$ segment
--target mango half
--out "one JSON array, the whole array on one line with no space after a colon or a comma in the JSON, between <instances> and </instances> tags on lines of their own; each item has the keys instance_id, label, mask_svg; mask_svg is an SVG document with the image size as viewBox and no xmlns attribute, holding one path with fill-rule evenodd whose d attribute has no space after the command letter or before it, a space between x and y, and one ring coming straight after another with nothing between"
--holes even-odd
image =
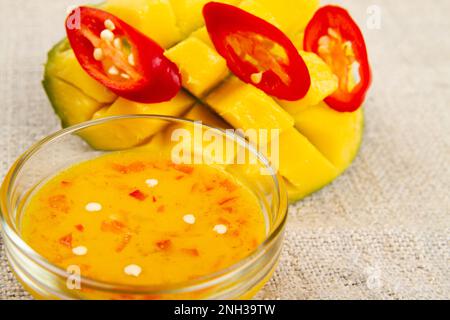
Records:
<instances>
[{"instance_id":1,"label":"mango half","mask_svg":"<svg viewBox=\"0 0 450 320\"><path fill-rule=\"evenodd\" d=\"M301 199L331 182L350 166L358 151L362 139L364 118L362 109L352 113L339 113L328 107L323 100L337 88L337 79L321 58L312 53L299 51L306 63L312 79L311 89L303 99L295 102L289 102L273 98L253 86L243 83L231 74L224 60L215 50L203 25L201 10L206 0L108 0L100 6L105 10L117 15L155 40L167 49L166 55L179 66L183 77L183 90L171 101L154 104L140 104L118 97L86 74L79 64L67 41L63 40L49 52L45 70L43 84L52 105L64 127L94 119L127 114L157 114L200 120L215 127L246 129L276 129L280 131L279 142L279 173L286 183L291 203ZM84 132L81 137L95 149L108 150L117 150L140 146L166 152L171 147L166 135L171 129L162 121L143 121L139 123L112 123ZM263 18L281 28L300 49L303 29L318 7L318 0L224 0ZM252 143L259 143L248 137Z\"/></svg>"}]
</instances>

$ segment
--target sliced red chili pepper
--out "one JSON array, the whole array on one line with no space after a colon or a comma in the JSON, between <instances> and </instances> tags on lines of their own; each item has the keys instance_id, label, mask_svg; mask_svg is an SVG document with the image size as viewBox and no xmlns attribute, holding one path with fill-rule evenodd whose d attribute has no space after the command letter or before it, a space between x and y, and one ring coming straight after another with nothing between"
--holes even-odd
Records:
<instances>
[{"instance_id":1,"label":"sliced red chili pepper","mask_svg":"<svg viewBox=\"0 0 450 320\"><path fill-rule=\"evenodd\" d=\"M197 249L183 248L182 251L187 254L194 257L198 257L199 255L199 251Z\"/></svg>"},{"instance_id":2,"label":"sliced red chili pepper","mask_svg":"<svg viewBox=\"0 0 450 320\"><path fill-rule=\"evenodd\" d=\"M167 240L163 240L156 242L156 246L161 250L167 250L171 248L172 244L171 240L169 239L165 239Z\"/></svg>"},{"instance_id":3,"label":"sliced red chili pepper","mask_svg":"<svg viewBox=\"0 0 450 320\"><path fill-rule=\"evenodd\" d=\"M105 231L109 232L120 233L127 229L126 225L122 222L117 220L103 220L101 226L101 230L107 232Z\"/></svg>"},{"instance_id":4,"label":"sliced red chili pepper","mask_svg":"<svg viewBox=\"0 0 450 320\"><path fill-rule=\"evenodd\" d=\"M325 99L325 102L332 108L338 111L345 112L351 112L356 110L361 106L365 99L366 94L371 84L371 72L365 42L362 33L357 25L346 10L340 7L328 5L321 8L317 11L305 29L304 44L305 50L316 53L330 66L332 70L339 78L339 87L333 94Z\"/></svg>"},{"instance_id":5,"label":"sliced red chili pepper","mask_svg":"<svg viewBox=\"0 0 450 320\"><path fill-rule=\"evenodd\" d=\"M291 101L300 99L305 96L310 86L311 81L307 67L294 45L282 31L264 20L234 6L215 2L210 2L204 6L203 13L210 37L220 55L224 57L230 70L243 81L252 84L272 96Z\"/></svg>"},{"instance_id":6,"label":"sliced red chili pepper","mask_svg":"<svg viewBox=\"0 0 450 320\"><path fill-rule=\"evenodd\" d=\"M169 100L177 94L181 87L181 75L176 65L164 56L164 49L155 42L134 28L115 16L99 9L84 7L77 7L68 17L66 23L67 36L78 60L83 69L93 78L121 97L138 102L147 103L155 103ZM78 24L71 23L76 16L80 19Z\"/></svg>"},{"instance_id":7,"label":"sliced red chili pepper","mask_svg":"<svg viewBox=\"0 0 450 320\"><path fill-rule=\"evenodd\" d=\"M62 212L67 213L70 209L70 204L66 196L64 195L55 195L50 197L49 197L48 201L50 208L55 209Z\"/></svg>"},{"instance_id":8,"label":"sliced red chili pepper","mask_svg":"<svg viewBox=\"0 0 450 320\"><path fill-rule=\"evenodd\" d=\"M140 191L141 190L136 190L132 192L128 195L140 201L144 201L148 196Z\"/></svg>"},{"instance_id":9,"label":"sliced red chili pepper","mask_svg":"<svg viewBox=\"0 0 450 320\"><path fill-rule=\"evenodd\" d=\"M59 239L59 243L64 246L71 248L72 246L72 244L73 238L71 233L64 236Z\"/></svg>"},{"instance_id":10,"label":"sliced red chili pepper","mask_svg":"<svg viewBox=\"0 0 450 320\"><path fill-rule=\"evenodd\" d=\"M176 170L181 172L185 174L192 174L194 170L194 167L189 165L179 164L172 164L171 166Z\"/></svg>"},{"instance_id":11,"label":"sliced red chili pepper","mask_svg":"<svg viewBox=\"0 0 450 320\"><path fill-rule=\"evenodd\" d=\"M139 161L135 161L127 165L125 165L114 163L112 165L112 169L119 172L123 174L134 173L136 173L144 171L146 168L146 167L145 163Z\"/></svg>"},{"instance_id":12,"label":"sliced red chili pepper","mask_svg":"<svg viewBox=\"0 0 450 320\"><path fill-rule=\"evenodd\" d=\"M238 188L236 184L231 181L227 179L224 180L220 182L220 184L223 187L229 192L233 192Z\"/></svg>"},{"instance_id":13,"label":"sliced red chili pepper","mask_svg":"<svg viewBox=\"0 0 450 320\"><path fill-rule=\"evenodd\" d=\"M126 233L125 233L119 244L116 247L116 252L122 252L126 247L129 243L131 241L132 235L132 234L128 232Z\"/></svg>"},{"instance_id":14,"label":"sliced red chili pepper","mask_svg":"<svg viewBox=\"0 0 450 320\"><path fill-rule=\"evenodd\" d=\"M238 198L236 197L229 197L222 199L217 203L221 206L230 202Z\"/></svg>"}]
</instances>

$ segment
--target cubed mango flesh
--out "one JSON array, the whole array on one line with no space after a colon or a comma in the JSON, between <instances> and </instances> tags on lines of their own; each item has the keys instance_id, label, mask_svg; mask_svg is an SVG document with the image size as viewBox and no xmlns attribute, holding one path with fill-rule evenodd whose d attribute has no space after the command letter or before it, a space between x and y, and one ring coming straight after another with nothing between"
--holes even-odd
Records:
<instances>
[{"instance_id":1,"label":"cubed mango flesh","mask_svg":"<svg viewBox=\"0 0 450 320\"><path fill-rule=\"evenodd\" d=\"M231 77L209 95L206 99L207 104L229 123L234 127L245 130L252 129L278 129L281 131L293 127L294 123L294 119L277 104L275 100L254 86L243 82L235 77Z\"/></svg>"},{"instance_id":2,"label":"cubed mango flesh","mask_svg":"<svg viewBox=\"0 0 450 320\"><path fill-rule=\"evenodd\" d=\"M184 118L190 120L201 121L201 124L187 123L180 123L171 125L159 132L144 147L149 148L169 155L172 160L177 159L195 163L206 162L212 165L223 167L232 162L235 153L230 153L222 134L214 129L202 126L203 124L218 128L226 129L230 126L205 106L201 104L196 104L189 112L184 115Z\"/></svg>"},{"instance_id":3,"label":"cubed mango flesh","mask_svg":"<svg viewBox=\"0 0 450 320\"><path fill-rule=\"evenodd\" d=\"M239 8L256 16L274 25L279 28L281 27L281 22L277 20L277 19L273 14L273 13L268 7L261 3L257 0L244 0L239 4Z\"/></svg>"},{"instance_id":4,"label":"cubed mango flesh","mask_svg":"<svg viewBox=\"0 0 450 320\"><path fill-rule=\"evenodd\" d=\"M214 44L213 44L206 28L207 27L202 27L195 31L191 34L191 37L194 37L200 40L211 48L215 50Z\"/></svg>"},{"instance_id":5,"label":"cubed mango flesh","mask_svg":"<svg viewBox=\"0 0 450 320\"><path fill-rule=\"evenodd\" d=\"M217 53L214 49L195 37L190 37L165 52L166 56L178 65L182 76L182 83L184 87L197 97L202 97L213 88L226 78L229 73L225 59Z\"/></svg>"},{"instance_id":6,"label":"cubed mango flesh","mask_svg":"<svg viewBox=\"0 0 450 320\"><path fill-rule=\"evenodd\" d=\"M169 48L184 38L183 34L178 26L176 16L171 4L170 0L108 0L102 5L102 9L117 16L149 37L165 48Z\"/></svg>"},{"instance_id":7,"label":"cubed mango flesh","mask_svg":"<svg viewBox=\"0 0 450 320\"><path fill-rule=\"evenodd\" d=\"M338 78L333 73L329 66L317 55L315 53L300 51L300 53L306 64L311 78L311 85L305 97L296 101L288 101L277 99L278 103L287 111L293 115L307 107L316 105L322 101L336 90L338 86Z\"/></svg>"},{"instance_id":8,"label":"cubed mango flesh","mask_svg":"<svg viewBox=\"0 0 450 320\"><path fill-rule=\"evenodd\" d=\"M299 132L294 127L280 134L279 145L279 172L295 189L298 198L301 198L319 189L333 180L338 174L337 170L329 160L325 158L323 154L306 138Z\"/></svg>"},{"instance_id":9,"label":"cubed mango flesh","mask_svg":"<svg viewBox=\"0 0 450 320\"><path fill-rule=\"evenodd\" d=\"M183 117L187 119L196 121L200 121L204 124L216 128L227 129L232 127L227 123L220 117L208 107L200 103L198 103L187 112Z\"/></svg>"},{"instance_id":10,"label":"cubed mango flesh","mask_svg":"<svg viewBox=\"0 0 450 320\"><path fill-rule=\"evenodd\" d=\"M173 9L177 18L177 22L179 27L184 35L187 36L195 30L204 25L204 21L202 13L203 7L206 3L210 2L210 0L170 0ZM216 2L226 3L231 4L236 4L241 0L216 0Z\"/></svg>"},{"instance_id":11,"label":"cubed mango flesh","mask_svg":"<svg viewBox=\"0 0 450 320\"><path fill-rule=\"evenodd\" d=\"M311 141L322 154L337 168L339 173L345 170L351 164L357 153L362 140L363 132L363 108L359 108L357 111L349 113L335 111L324 103L317 104L319 105L309 107L295 115L296 128Z\"/></svg>"},{"instance_id":12,"label":"cubed mango flesh","mask_svg":"<svg viewBox=\"0 0 450 320\"><path fill-rule=\"evenodd\" d=\"M197 154L202 154L202 157L210 159L210 163L222 166L233 161L234 155L227 152L226 145L220 145L216 139L221 139L221 136L215 133L215 131L211 131L206 134L206 141L202 141L202 151L196 151ZM184 116L184 118L195 121L200 121L204 125L225 130L233 128L219 116L204 104L198 103L187 112ZM184 129L188 130L193 134L192 127L184 126ZM207 148L211 148L215 149L209 152ZM202 130L202 134L205 135L206 130ZM210 141L213 141L216 145L211 144Z\"/></svg>"},{"instance_id":13,"label":"cubed mango flesh","mask_svg":"<svg viewBox=\"0 0 450 320\"><path fill-rule=\"evenodd\" d=\"M266 152L259 149L263 154L267 156L274 168L278 169L278 173L286 183L290 201L294 202L302 198L319 189L330 182L337 177L338 171L332 163L304 136L299 131L294 128L290 128L281 133L278 140L272 140ZM240 170L244 170L246 176L252 176L255 181L262 181L260 167L249 164L244 165L233 165ZM279 146L273 146L275 142Z\"/></svg>"},{"instance_id":14,"label":"cubed mango flesh","mask_svg":"<svg viewBox=\"0 0 450 320\"><path fill-rule=\"evenodd\" d=\"M83 136L90 138L88 139L95 148L105 150L117 150L124 149L140 145L148 140L151 136L160 131L166 126L168 122L163 120L145 119L132 119L113 122L94 128ZM102 108L93 115L93 119L98 119L113 116L132 114L149 114L180 117L196 102L188 95L182 91L170 101L160 103L146 104L134 102L122 98L118 98L111 106Z\"/></svg>"},{"instance_id":15,"label":"cubed mango flesh","mask_svg":"<svg viewBox=\"0 0 450 320\"><path fill-rule=\"evenodd\" d=\"M263 6L273 15L275 19L280 25L280 29L290 36L297 34L304 29L316 11L319 7L319 0L253 0Z\"/></svg>"}]
</instances>

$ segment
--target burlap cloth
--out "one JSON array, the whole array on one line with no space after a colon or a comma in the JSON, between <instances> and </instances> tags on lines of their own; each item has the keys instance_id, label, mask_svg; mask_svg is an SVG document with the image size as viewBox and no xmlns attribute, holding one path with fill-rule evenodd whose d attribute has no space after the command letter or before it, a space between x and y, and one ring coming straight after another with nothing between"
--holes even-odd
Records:
<instances>
[{"instance_id":1,"label":"burlap cloth","mask_svg":"<svg viewBox=\"0 0 450 320\"><path fill-rule=\"evenodd\" d=\"M279 268L274 276L257 297L266 299L409 299L450 298L450 214L449 205L450 177L449 173L450 157L450 35L450 1L390 0L339 1L348 8L362 27L367 39L375 79L366 107L366 128L364 142L360 154L350 169L330 186L290 208L290 216L284 250ZM59 124L50 107L40 83L47 50L64 35L63 24L66 7L75 1L49 0L0 0L0 178L18 155L35 141L58 128ZM10 273L0 240L0 299L29 299L28 295ZM374 3L381 11L380 30L367 27L367 8Z\"/></svg>"}]
</instances>

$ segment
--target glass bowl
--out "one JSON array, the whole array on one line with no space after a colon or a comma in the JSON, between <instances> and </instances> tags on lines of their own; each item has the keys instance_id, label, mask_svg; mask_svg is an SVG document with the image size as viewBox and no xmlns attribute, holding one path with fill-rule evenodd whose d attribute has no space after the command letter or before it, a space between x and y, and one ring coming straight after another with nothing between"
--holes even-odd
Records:
<instances>
[{"instance_id":1,"label":"glass bowl","mask_svg":"<svg viewBox=\"0 0 450 320\"><path fill-rule=\"evenodd\" d=\"M91 121L58 131L35 144L15 162L6 176L1 189L0 201L2 233L6 254L12 270L25 289L38 299L247 299L253 297L270 278L276 267L282 246L287 215L288 202L284 185L267 159L242 137L229 131L217 129L188 120L154 115L127 115ZM129 150L135 148L148 148L149 152L153 152L151 148L157 132L173 133L176 128L182 128L190 132L200 133L200 144L196 143L189 150L191 157L199 157L210 164L216 165L215 158L205 154L205 146L212 141L211 136L220 139L236 153L230 157L225 157L225 163L218 163L250 188L258 199L266 219L266 237L263 243L244 259L225 269L186 282L167 285L149 286L134 286L103 282L80 276L80 287L74 288L69 283L73 274L53 264L33 250L21 237L21 221L23 209L34 190L45 181L62 170L82 161L120 150ZM209 135L208 143L204 138L206 131ZM246 154L237 161L239 154ZM130 134L136 139L132 141Z\"/></svg>"}]
</instances>

